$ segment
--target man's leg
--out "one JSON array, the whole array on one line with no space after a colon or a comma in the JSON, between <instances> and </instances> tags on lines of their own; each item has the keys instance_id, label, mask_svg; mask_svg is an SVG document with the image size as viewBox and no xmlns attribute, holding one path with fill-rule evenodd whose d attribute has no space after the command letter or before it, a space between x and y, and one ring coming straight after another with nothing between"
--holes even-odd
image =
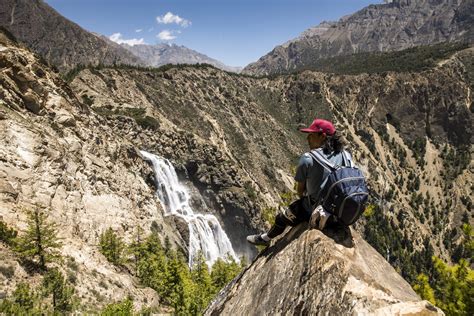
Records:
<instances>
[{"instance_id":1,"label":"man's leg","mask_svg":"<svg viewBox=\"0 0 474 316\"><path fill-rule=\"evenodd\" d=\"M263 234L252 235L247 237L247 241L253 244L260 245L268 245L272 239L283 233L288 226L295 226L302 222L307 221L307 217L304 208L302 199L301 199L294 202L287 208L282 212L278 214L275 219L275 223L273 225L267 233Z\"/></svg>"}]
</instances>

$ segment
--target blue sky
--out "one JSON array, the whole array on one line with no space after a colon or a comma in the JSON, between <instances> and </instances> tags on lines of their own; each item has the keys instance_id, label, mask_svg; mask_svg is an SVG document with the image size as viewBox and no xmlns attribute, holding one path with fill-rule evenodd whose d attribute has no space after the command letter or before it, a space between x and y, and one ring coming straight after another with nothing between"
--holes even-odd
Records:
<instances>
[{"instance_id":1,"label":"blue sky","mask_svg":"<svg viewBox=\"0 0 474 316\"><path fill-rule=\"evenodd\" d=\"M207 55L231 66L244 66L257 60L278 45L297 36L305 30L325 20L336 20L345 15L353 13L370 4L382 3L382 0L132 0L46 0L46 2L61 14L87 30L108 36L116 40L129 40L151 44L166 42L185 46Z\"/></svg>"}]
</instances>

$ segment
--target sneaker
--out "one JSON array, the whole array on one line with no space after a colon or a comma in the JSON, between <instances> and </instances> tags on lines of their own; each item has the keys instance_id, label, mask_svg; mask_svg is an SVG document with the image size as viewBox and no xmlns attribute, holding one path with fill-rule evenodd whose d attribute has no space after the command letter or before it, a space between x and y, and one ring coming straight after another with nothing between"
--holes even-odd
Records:
<instances>
[{"instance_id":1,"label":"sneaker","mask_svg":"<svg viewBox=\"0 0 474 316\"><path fill-rule=\"evenodd\" d=\"M263 245L265 246L270 244L270 241L266 241L262 238L260 234L256 234L258 235L253 235L247 236L247 241L252 244L257 245Z\"/></svg>"}]
</instances>

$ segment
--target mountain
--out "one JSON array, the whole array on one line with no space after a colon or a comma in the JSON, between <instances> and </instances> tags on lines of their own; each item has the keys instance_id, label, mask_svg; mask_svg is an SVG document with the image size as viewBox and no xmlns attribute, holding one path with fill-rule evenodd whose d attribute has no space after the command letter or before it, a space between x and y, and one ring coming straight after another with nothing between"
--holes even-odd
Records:
<instances>
[{"instance_id":1,"label":"mountain","mask_svg":"<svg viewBox=\"0 0 474 316\"><path fill-rule=\"evenodd\" d=\"M209 212L217 217L237 253L252 259L256 252L245 240L245 235L267 229L276 211L291 197L293 168L307 144L297 127L309 124L315 116L333 120L342 132L356 161L367 176L371 190L371 207L354 228L369 243L411 284L421 272L433 277L433 254L452 264L465 257L463 225L472 224L472 169L471 149L474 136L471 92L474 88L473 48L463 48L444 51L422 67L414 64L411 71L390 71L331 74L311 71L271 78L257 78L225 72L208 65L182 65L153 69L122 65L81 68L67 83L27 49L1 34L0 39L0 153L0 255L3 259L0 270L1 297L11 297L22 280L32 285L42 284L43 272L34 270L6 240L6 226L22 235L26 225L25 209L40 207L48 211L49 220L56 224L63 244L58 251L63 260L54 264L74 287L81 301L77 311L92 313L109 303L131 296L136 308L165 306L170 314L180 306L172 306L175 297L185 297L189 304L198 293L182 279L192 272L176 266L177 258L188 255L190 234L188 226L177 216L168 216L155 193L159 188L152 168L139 151L145 150L165 158L174 165L179 178L189 191L191 203L201 212ZM110 228L130 247L150 235L160 239L150 246L152 254L175 251L179 254L169 260L179 272L177 280L158 273L165 263L136 265L143 253L125 255L124 263L115 265L107 260L101 247L101 235ZM381 65L399 61L399 56L378 56ZM175 288L162 290L163 280L172 280ZM327 242L310 231L311 240ZM287 297L288 301L297 301L297 295ZM177 288L191 292L175 292Z\"/></svg>"},{"instance_id":2,"label":"mountain","mask_svg":"<svg viewBox=\"0 0 474 316\"><path fill-rule=\"evenodd\" d=\"M36 53L56 67L61 71L66 72L79 65L84 65L141 64L140 59L116 43L104 41L100 36L90 33L62 16L42 0L0 0L0 26L7 30Z\"/></svg>"},{"instance_id":3,"label":"mountain","mask_svg":"<svg viewBox=\"0 0 474 316\"><path fill-rule=\"evenodd\" d=\"M316 230L307 230L303 224L292 230L274 245L261 252L248 268L223 290L207 309L204 315L383 315L445 315L442 311L426 301L422 301L411 288L389 264L386 260L364 241L358 234L354 233L354 245L351 245L351 236L344 236L344 232L327 230L323 233Z\"/></svg>"},{"instance_id":4,"label":"mountain","mask_svg":"<svg viewBox=\"0 0 474 316\"><path fill-rule=\"evenodd\" d=\"M431 0L414 1L410 0L395 0L388 3L369 6L351 15L343 17L337 22L325 22L306 31L299 37L273 49L271 52L245 67L243 72L248 74L263 75L296 71L303 69L312 69L314 63L321 59L364 52L382 52L403 50L415 46L436 44L436 43L460 41L470 43L474 43L474 32L472 26L474 22L474 0L449 0L445 1Z\"/></svg>"},{"instance_id":5,"label":"mountain","mask_svg":"<svg viewBox=\"0 0 474 316\"><path fill-rule=\"evenodd\" d=\"M228 66L218 61L198 52L184 46L180 46L175 44L165 44L147 45L143 44L139 45L134 45L122 44L123 47L143 60L146 65L156 67L168 64L191 64L204 63L212 65L220 69L233 72L240 72L242 68Z\"/></svg>"}]
</instances>

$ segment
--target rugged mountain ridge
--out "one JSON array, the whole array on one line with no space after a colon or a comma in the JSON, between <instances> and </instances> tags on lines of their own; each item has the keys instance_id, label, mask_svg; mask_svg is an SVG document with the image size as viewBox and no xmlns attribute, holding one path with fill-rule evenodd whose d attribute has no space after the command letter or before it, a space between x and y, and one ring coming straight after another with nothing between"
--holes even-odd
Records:
<instances>
[{"instance_id":1,"label":"rugged mountain ridge","mask_svg":"<svg viewBox=\"0 0 474 316\"><path fill-rule=\"evenodd\" d=\"M123 47L145 62L146 65L154 67L158 67L167 64L194 64L203 63L212 65L220 69L233 72L239 72L242 68L228 66L217 60L209 57L204 54L198 52L181 45L171 44L165 44L147 45L143 44L139 45L132 45L122 44Z\"/></svg>"},{"instance_id":2,"label":"rugged mountain ridge","mask_svg":"<svg viewBox=\"0 0 474 316\"><path fill-rule=\"evenodd\" d=\"M97 65L128 64L133 65L142 64L140 59L116 43L104 41L101 37L89 32L62 16L42 0L0 0L0 25L29 47L33 51L56 67L61 71L66 72L79 65Z\"/></svg>"},{"instance_id":3,"label":"rugged mountain ridge","mask_svg":"<svg viewBox=\"0 0 474 316\"><path fill-rule=\"evenodd\" d=\"M315 28L306 31L298 38L275 48L271 52L245 67L243 73L262 75L290 72L310 68L316 60L330 57L347 55L364 52L377 52L396 51L422 45L430 45L443 42L463 41L470 43L474 43L474 33L472 29L474 8L474 2L470 0L454 0L442 1L424 0L420 1L396 0L386 4L371 5L349 16L343 17L337 22L329 24L325 22Z\"/></svg>"},{"instance_id":4,"label":"rugged mountain ridge","mask_svg":"<svg viewBox=\"0 0 474 316\"><path fill-rule=\"evenodd\" d=\"M307 230L306 225L301 225L292 230L272 246L262 251L252 264L221 292L206 310L205 315L278 315L282 314L301 315L325 314L330 315L445 315L442 311L426 301L422 301L386 260L364 241L358 234L354 233L354 241L342 231L336 231L328 229L323 232L315 230Z\"/></svg>"}]
</instances>

